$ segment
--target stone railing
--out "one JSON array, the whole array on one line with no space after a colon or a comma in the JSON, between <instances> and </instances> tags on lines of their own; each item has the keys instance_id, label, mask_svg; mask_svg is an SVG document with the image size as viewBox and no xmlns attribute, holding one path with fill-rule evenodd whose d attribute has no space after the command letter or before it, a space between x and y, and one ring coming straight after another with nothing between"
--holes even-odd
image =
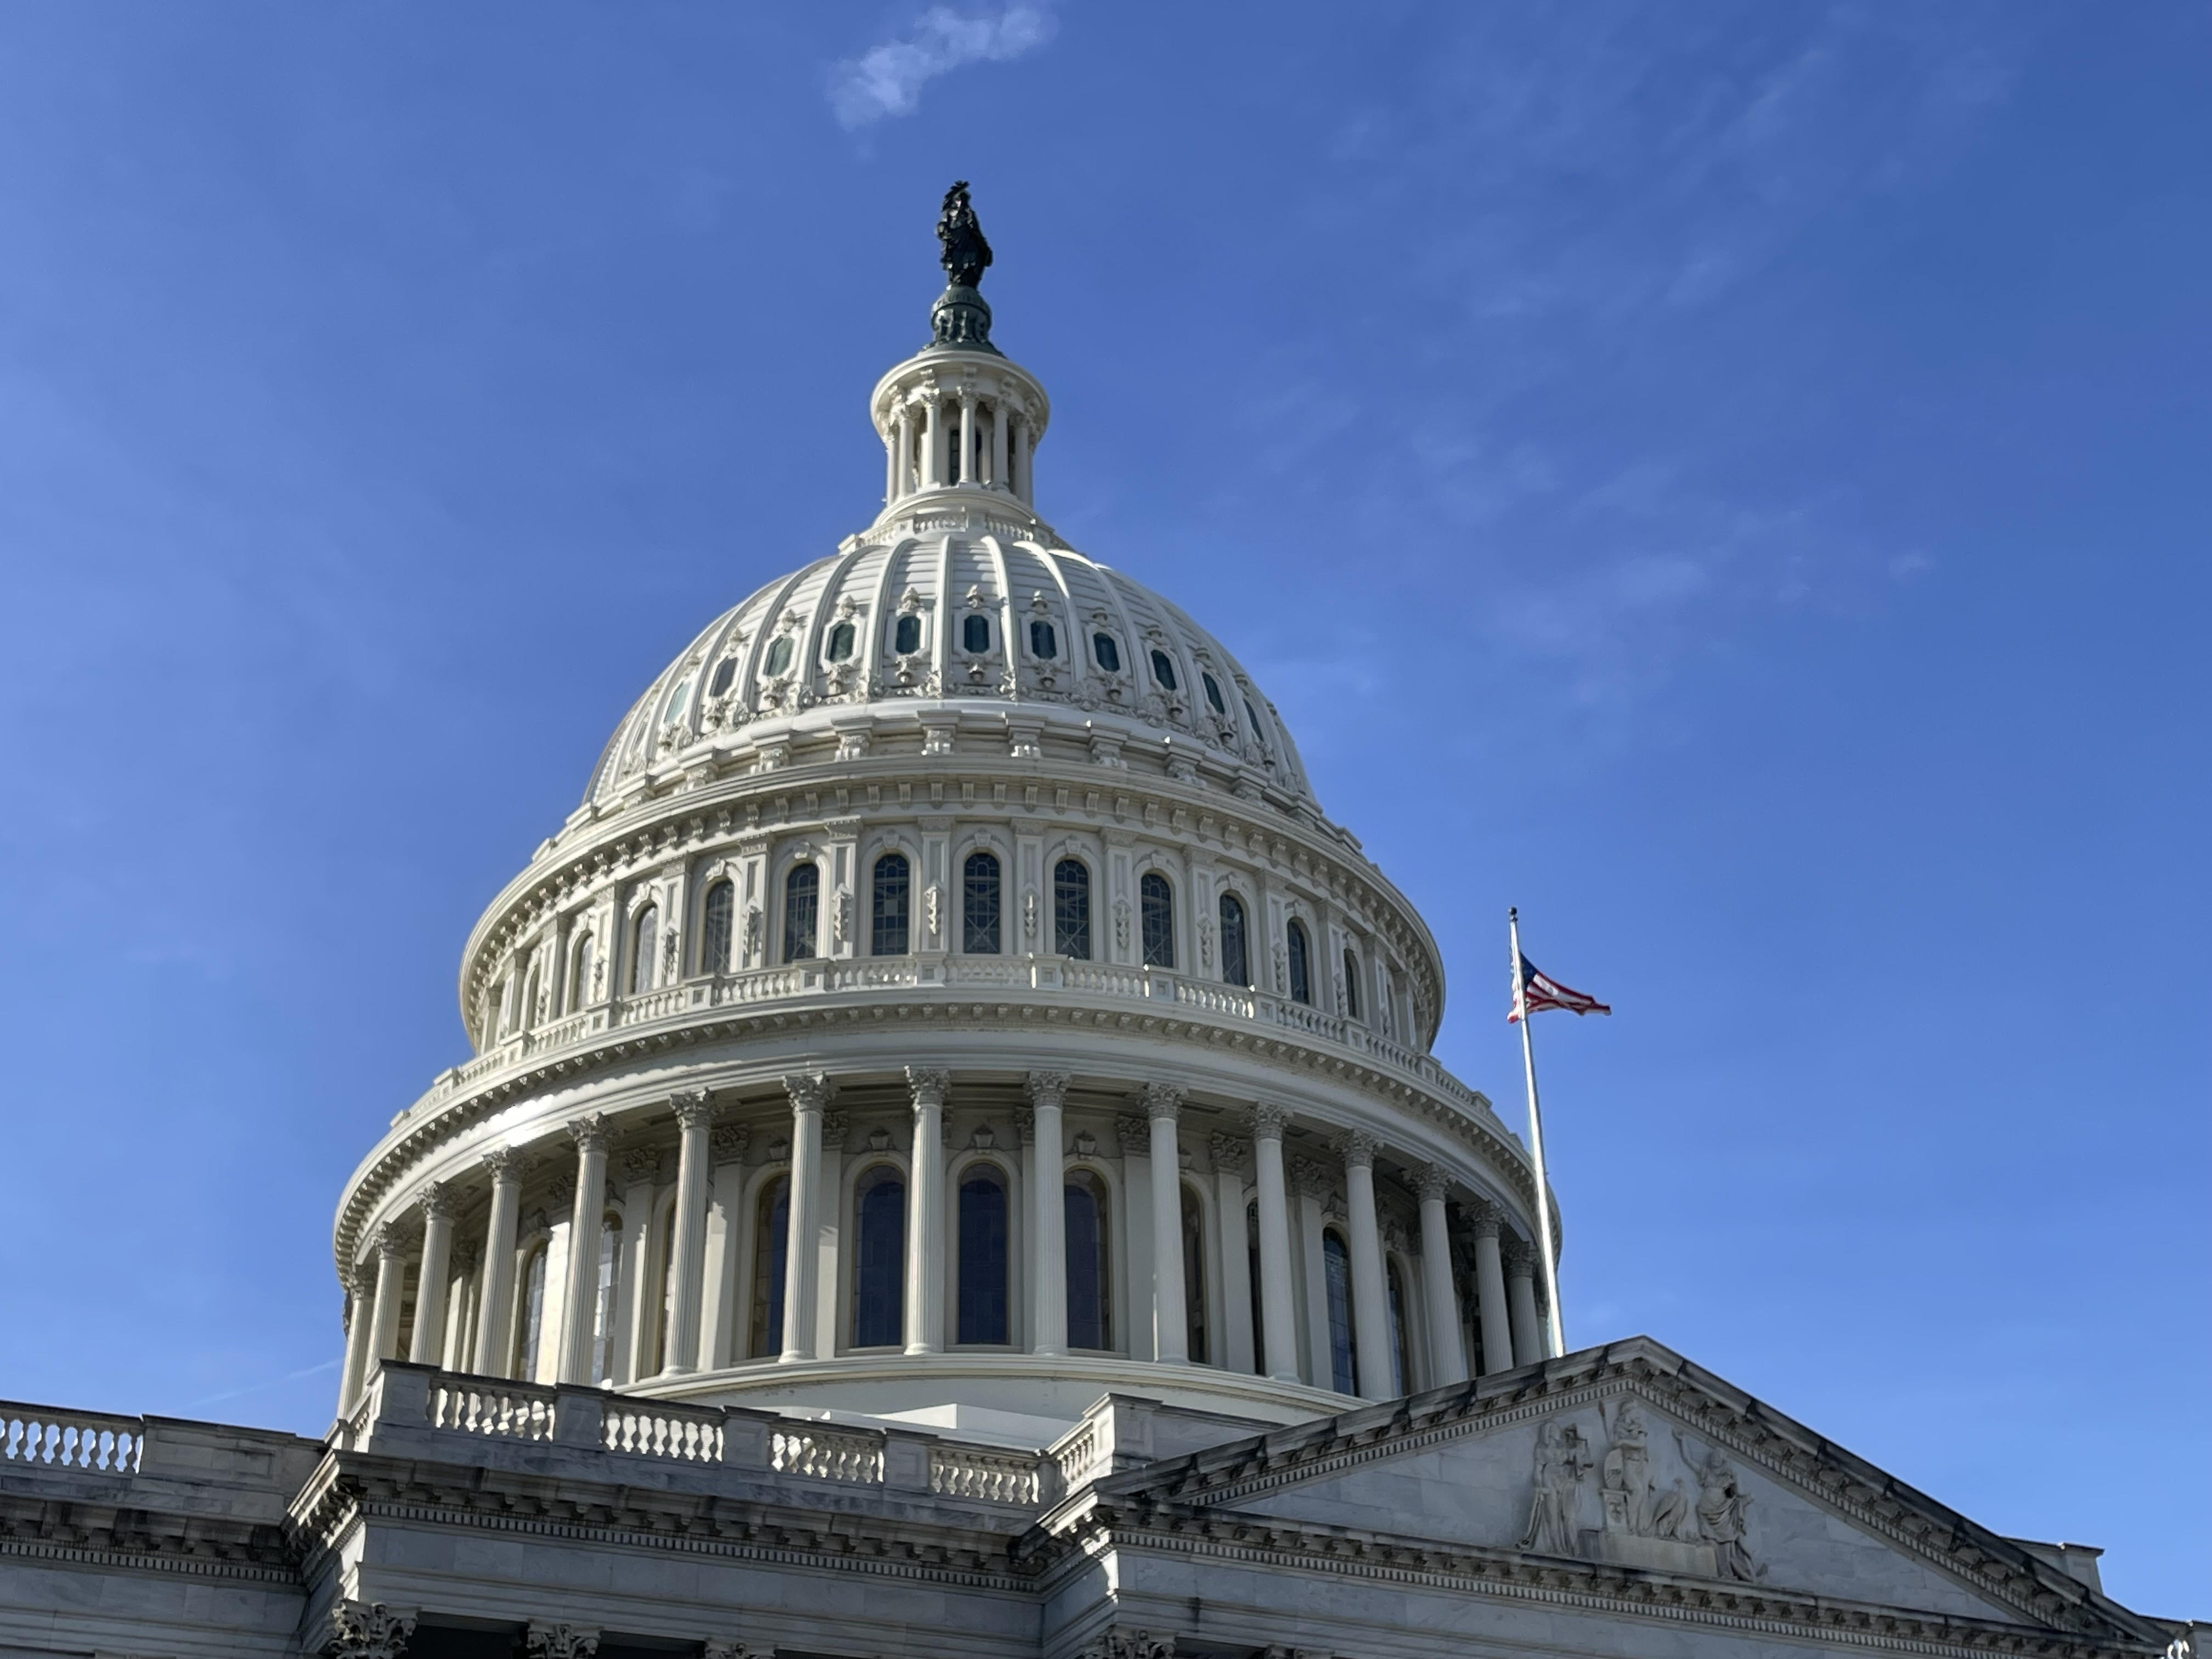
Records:
<instances>
[{"instance_id":1,"label":"stone railing","mask_svg":"<svg viewBox=\"0 0 2212 1659\"><path fill-rule=\"evenodd\" d=\"M10 1463L125 1475L137 1472L143 1448L143 1419L10 1403L0 1403L0 1468Z\"/></svg>"},{"instance_id":2,"label":"stone railing","mask_svg":"<svg viewBox=\"0 0 2212 1659\"><path fill-rule=\"evenodd\" d=\"M555 1389L509 1382L441 1374L429 1385L426 1416L434 1427L524 1441L547 1441L553 1437L556 1395Z\"/></svg>"},{"instance_id":3,"label":"stone railing","mask_svg":"<svg viewBox=\"0 0 2212 1659\"><path fill-rule=\"evenodd\" d=\"M1038 1502L1042 1483L1040 1461L1031 1455L984 1450L970 1446L940 1446L931 1449L930 1487L933 1493L1032 1507Z\"/></svg>"},{"instance_id":4,"label":"stone railing","mask_svg":"<svg viewBox=\"0 0 2212 1659\"><path fill-rule=\"evenodd\" d=\"M811 1425L805 1428L775 1430L769 1436L770 1466L777 1471L829 1481L881 1484L884 1474L884 1442L880 1435Z\"/></svg>"},{"instance_id":5,"label":"stone railing","mask_svg":"<svg viewBox=\"0 0 2212 1659\"><path fill-rule=\"evenodd\" d=\"M719 1410L684 1407L615 1397L608 1400L604 1407L601 1443L606 1449L686 1462L720 1462L724 1456L723 1413Z\"/></svg>"},{"instance_id":6,"label":"stone railing","mask_svg":"<svg viewBox=\"0 0 2212 1659\"><path fill-rule=\"evenodd\" d=\"M1108 1442L1097 1423L1086 1420L1066 1436L1048 1453L1054 1464L1062 1491L1074 1491L1088 1480L1111 1455Z\"/></svg>"}]
</instances>

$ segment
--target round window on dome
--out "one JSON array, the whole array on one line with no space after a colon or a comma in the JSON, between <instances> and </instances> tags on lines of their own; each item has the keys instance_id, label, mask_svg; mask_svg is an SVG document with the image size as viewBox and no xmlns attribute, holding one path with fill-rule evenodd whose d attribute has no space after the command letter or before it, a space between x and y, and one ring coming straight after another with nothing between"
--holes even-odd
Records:
<instances>
[{"instance_id":1,"label":"round window on dome","mask_svg":"<svg viewBox=\"0 0 2212 1659\"><path fill-rule=\"evenodd\" d=\"M921 649L921 626L920 617L913 613L898 617L894 631L894 649L896 653L905 655L915 653Z\"/></svg>"},{"instance_id":2,"label":"round window on dome","mask_svg":"<svg viewBox=\"0 0 2212 1659\"><path fill-rule=\"evenodd\" d=\"M1204 690L1208 702L1217 715L1226 717L1227 713L1223 696L1218 684L1210 672L1201 672L1201 678Z\"/></svg>"},{"instance_id":3,"label":"round window on dome","mask_svg":"<svg viewBox=\"0 0 2212 1659\"><path fill-rule=\"evenodd\" d=\"M991 637L989 621L982 616L972 613L964 619L963 628L963 647L967 653L981 654L990 650Z\"/></svg>"},{"instance_id":4,"label":"round window on dome","mask_svg":"<svg viewBox=\"0 0 2212 1659\"><path fill-rule=\"evenodd\" d=\"M765 663L766 672L772 676L784 673L790 666L793 648L791 636L782 635L775 640L769 647Z\"/></svg>"},{"instance_id":5,"label":"round window on dome","mask_svg":"<svg viewBox=\"0 0 2212 1659\"><path fill-rule=\"evenodd\" d=\"M850 622L839 622L830 629L828 638L826 654L829 661L835 662L843 661L853 655L855 641L855 628Z\"/></svg>"},{"instance_id":6,"label":"round window on dome","mask_svg":"<svg viewBox=\"0 0 2212 1659\"><path fill-rule=\"evenodd\" d=\"M735 657L726 658L718 664L709 684L709 695L718 696L726 693L733 679L738 665Z\"/></svg>"},{"instance_id":7,"label":"round window on dome","mask_svg":"<svg viewBox=\"0 0 2212 1659\"><path fill-rule=\"evenodd\" d=\"M1106 672L1117 673L1121 671L1117 644L1109 635L1101 632L1094 635L1093 642L1094 656L1098 666Z\"/></svg>"},{"instance_id":8,"label":"round window on dome","mask_svg":"<svg viewBox=\"0 0 2212 1659\"><path fill-rule=\"evenodd\" d=\"M1151 653L1151 662L1153 677L1163 690L1172 692L1178 689L1176 678L1171 660L1163 650L1155 649Z\"/></svg>"}]
</instances>

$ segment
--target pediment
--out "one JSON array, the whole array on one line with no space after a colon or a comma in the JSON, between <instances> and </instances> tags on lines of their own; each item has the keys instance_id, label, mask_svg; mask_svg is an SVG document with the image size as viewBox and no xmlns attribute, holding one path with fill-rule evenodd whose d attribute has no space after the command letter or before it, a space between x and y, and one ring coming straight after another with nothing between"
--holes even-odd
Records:
<instances>
[{"instance_id":1,"label":"pediment","mask_svg":"<svg viewBox=\"0 0 2212 1659\"><path fill-rule=\"evenodd\" d=\"M2154 1627L2051 1566L1831 1444L1645 1338L1200 1453L1104 1482L1101 1491L1267 1527L1356 1534L1540 1562L1571 1562L1614 1577L1650 1576L1820 1603L1904 1611L1939 1620L2031 1626L2135 1644L2157 1634Z\"/></svg>"}]
</instances>

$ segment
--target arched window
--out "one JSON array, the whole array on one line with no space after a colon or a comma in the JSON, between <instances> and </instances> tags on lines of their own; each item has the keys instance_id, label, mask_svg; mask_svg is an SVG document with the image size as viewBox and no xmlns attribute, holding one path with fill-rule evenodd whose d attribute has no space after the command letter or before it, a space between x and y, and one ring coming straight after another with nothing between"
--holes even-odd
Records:
<instances>
[{"instance_id":1,"label":"arched window","mask_svg":"<svg viewBox=\"0 0 2212 1659\"><path fill-rule=\"evenodd\" d=\"M1357 1395L1356 1355L1353 1342L1351 1311L1350 1268L1348 1249L1340 1237L1333 1231L1323 1233L1324 1272L1333 1388L1340 1394Z\"/></svg>"},{"instance_id":2,"label":"arched window","mask_svg":"<svg viewBox=\"0 0 2212 1659\"><path fill-rule=\"evenodd\" d=\"M620 1215L609 1213L603 1217L597 1266L591 1380L598 1382L607 1379L616 1328L617 1271L623 1225Z\"/></svg>"},{"instance_id":3,"label":"arched window","mask_svg":"<svg viewBox=\"0 0 2212 1659\"><path fill-rule=\"evenodd\" d=\"M894 629L894 652L903 656L918 653L921 647L921 623L919 616L910 613L898 617Z\"/></svg>"},{"instance_id":4,"label":"arched window","mask_svg":"<svg viewBox=\"0 0 2212 1659\"><path fill-rule=\"evenodd\" d=\"M855 642L855 628L850 621L840 621L830 629L827 638L826 659L833 663L847 659L853 654Z\"/></svg>"},{"instance_id":5,"label":"arched window","mask_svg":"<svg viewBox=\"0 0 2212 1659\"><path fill-rule=\"evenodd\" d=\"M648 903L638 912L633 922L629 991L634 995L649 991L653 987L658 945L658 906Z\"/></svg>"},{"instance_id":6,"label":"arched window","mask_svg":"<svg viewBox=\"0 0 2212 1659\"><path fill-rule=\"evenodd\" d=\"M1346 1005L1342 1012L1350 1018L1356 1019L1360 1017L1359 981L1359 963L1355 952L1347 947L1343 953L1343 967Z\"/></svg>"},{"instance_id":7,"label":"arched window","mask_svg":"<svg viewBox=\"0 0 2212 1659\"><path fill-rule=\"evenodd\" d=\"M1176 678L1171 660L1164 651L1155 649L1151 653L1151 665L1154 678L1163 690L1172 692L1178 689Z\"/></svg>"},{"instance_id":8,"label":"arched window","mask_svg":"<svg viewBox=\"0 0 2212 1659\"><path fill-rule=\"evenodd\" d=\"M1112 1348L1108 1193L1101 1178L1088 1170L1078 1170L1066 1176L1064 1188L1064 1207L1067 1339L1071 1349L1103 1350Z\"/></svg>"},{"instance_id":9,"label":"arched window","mask_svg":"<svg viewBox=\"0 0 2212 1659\"><path fill-rule=\"evenodd\" d=\"M573 949L568 1010L573 1012L586 1006L591 999L594 962L594 945L592 934L587 931L580 934Z\"/></svg>"},{"instance_id":10,"label":"arched window","mask_svg":"<svg viewBox=\"0 0 2212 1659\"><path fill-rule=\"evenodd\" d=\"M805 960L817 956L820 875L817 866L808 861L793 866L786 878L782 960L787 963Z\"/></svg>"},{"instance_id":11,"label":"arched window","mask_svg":"<svg viewBox=\"0 0 2212 1659\"><path fill-rule=\"evenodd\" d=\"M716 882L708 888L703 908L700 969L709 974L725 974L731 970L734 916L734 884L726 879Z\"/></svg>"},{"instance_id":12,"label":"arched window","mask_svg":"<svg viewBox=\"0 0 2212 1659\"><path fill-rule=\"evenodd\" d=\"M710 696L719 696L727 693L738 665L736 657L726 657L718 664L709 682L708 693Z\"/></svg>"},{"instance_id":13,"label":"arched window","mask_svg":"<svg viewBox=\"0 0 2212 1659\"><path fill-rule=\"evenodd\" d=\"M1255 1373L1267 1375L1264 1308L1257 1201L1248 1205L1246 1214L1246 1247L1252 1326L1252 1348Z\"/></svg>"},{"instance_id":14,"label":"arched window","mask_svg":"<svg viewBox=\"0 0 2212 1659\"><path fill-rule=\"evenodd\" d=\"M856 1348L896 1346L902 1341L903 1251L905 1223L904 1181L896 1167L878 1164L864 1171L854 1188L855 1249L853 1285L853 1344Z\"/></svg>"},{"instance_id":15,"label":"arched window","mask_svg":"<svg viewBox=\"0 0 2212 1659\"><path fill-rule=\"evenodd\" d=\"M908 861L903 854L890 853L878 858L872 872L871 952L877 956L905 955L909 951L910 875Z\"/></svg>"},{"instance_id":16,"label":"arched window","mask_svg":"<svg viewBox=\"0 0 2212 1659\"><path fill-rule=\"evenodd\" d=\"M969 854L963 865L963 951L976 954L998 954L1000 951L1000 866L997 856L984 851Z\"/></svg>"},{"instance_id":17,"label":"arched window","mask_svg":"<svg viewBox=\"0 0 2212 1659\"><path fill-rule=\"evenodd\" d=\"M547 1252L543 1243L532 1251L522 1273L513 1376L522 1382L534 1382L537 1376L541 1353L546 1283Z\"/></svg>"},{"instance_id":18,"label":"arched window","mask_svg":"<svg viewBox=\"0 0 2212 1659\"><path fill-rule=\"evenodd\" d=\"M1206 1272L1202 1201L1189 1187L1181 1187L1181 1211L1187 1357L1194 1364L1209 1362L1207 1308L1206 1299Z\"/></svg>"},{"instance_id":19,"label":"arched window","mask_svg":"<svg viewBox=\"0 0 2212 1659\"><path fill-rule=\"evenodd\" d=\"M958 1238L957 1340L961 1344L1004 1345L1009 1341L1008 1239L1009 1200L1006 1176L993 1164L978 1162L964 1171L958 1194Z\"/></svg>"},{"instance_id":20,"label":"arched window","mask_svg":"<svg viewBox=\"0 0 2212 1659\"><path fill-rule=\"evenodd\" d=\"M1031 655L1042 659L1052 659L1057 657L1056 632L1052 623L1042 620L1033 620L1030 625L1029 633Z\"/></svg>"},{"instance_id":21,"label":"arched window","mask_svg":"<svg viewBox=\"0 0 2212 1659\"><path fill-rule=\"evenodd\" d=\"M1091 960L1091 878L1087 866L1078 860L1062 859L1055 864L1054 875L1054 947L1060 955L1079 960Z\"/></svg>"},{"instance_id":22,"label":"arched window","mask_svg":"<svg viewBox=\"0 0 2212 1659\"><path fill-rule=\"evenodd\" d=\"M1403 1279L1396 1261L1386 1261L1386 1271L1390 1347L1393 1368L1392 1398L1402 1397L1410 1392L1411 1369Z\"/></svg>"},{"instance_id":23,"label":"arched window","mask_svg":"<svg viewBox=\"0 0 2212 1659\"><path fill-rule=\"evenodd\" d=\"M1397 1009L1401 994L1398 976L1395 969L1386 970L1386 992L1382 1006L1384 1035L1395 1037L1397 1034Z\"/></svg>"},{"instance_id":24,"label":"arched window","mask_svg":"<svg viewBox=\"0 0 2212 1659\"><path fill-rule=\"evenodd\" d=\"M1225 717L1226 708L1218 684L1210 672L1201 672L1201 678L1207 702L1216 714Z\"/></svg>"},{"instance_id":25,"label":"arched window","mask_svg":"<svg viewBox=\"0 0 2212 1659\"><path fill-rule=\"evenodd\" d=\"M1248 988L1252 985L1245 909L1240 899L1234 894L1224 893L1219 899L1218 911L1223 980L1227 983Z\"/></svg>"},{"instance_id":26,"label":"arched window","mask_svg":"<svg viewBox=\"0 0 2212 1659\"><path fill-rule=\"evenodd\" d=\"M672 1256L676 1194L672 1190L661 1200L646 1241L647 1258L639 1294L641 1308L651 1316L650 1342L641 1342L641 1351L633 1359L633 1375L639 1379L659 1375L665 1368L672 1308Z\"/></svg>"},{"instance_id":27,"label":"arched window","mask_svg":"<svg viewBox=\"0 0 2212 1659\"><path fill-rule=\"evenodd\" d=\"M527 975L522 997L518 1024L522 1029L530 1029L538 1024L537 1010L539 995L540 983L538 970L534 966Z\"/></svg>"},{"instance_id":28,"label":"arched window","mask_svg":"<svg viewBox=\"0 0 2212 1659\"><path fill-rule=\"evenodd\" d=\"M788 635L780 636L772 642L767 653L764 670L770 676L780 675L787 672L791 664L793 650L793 639Z\"/></svg>"},{"instance_id":29,"label":"arched window","mask_svg":"<svg viewBox=\"0 0 2212 1659\"><path fill-rule=\"evenodd\" d=\"M1145 965L1168 968L1175 966L1175 955L1172 889L1167 878L1156 872L1144 874L1139 884L1141 944Z\"/></svg>"},{"instance_id":30,"label":"arched window","mask_svg":"<svg viewBox=\"0 0 2212 1659\"><path fill-rule=\"evenodd\" d=\"M756 1216L749 1354L757 1358L778 1357L783 1349L784 1298L788 1224L789 1180L779 1175L760 1194Z\"/></svg>"},{"instance_id":31,"label":"arched window","mask_svg":"<svg viewBox=\"0 0 2212 1659\"><path fill-rule=\"evenodd\" d=\"M963 620L963 648L969 653L979 654L988 652L991 643L991 631L988 619L979 614L971 613Z\"/></svg>"},{"instance_id":32,"label":"arched window","mask_svg":"<svg viewBox=\"0 0 2212 1659\"><path fill-rule=\"evenodd\" d=\"M1297 1003L1310 1005L1312 1000L1308 936L1303 924L1293 918L1287 927L1287 954L1290 996Z\"/></svg>"},{"instance_id":33,"label":"arched window","mask_svg":"<svg viewBox=\"0 0 2212 1659\"><path fill-rule=\"evenodd\" d=\"M1108 673L1119 673L1121 667L1117 642L1109 635L1101 632L1094 635L1093 641L1094 657L1099 667Z\"/></svg>"}]
</instances>

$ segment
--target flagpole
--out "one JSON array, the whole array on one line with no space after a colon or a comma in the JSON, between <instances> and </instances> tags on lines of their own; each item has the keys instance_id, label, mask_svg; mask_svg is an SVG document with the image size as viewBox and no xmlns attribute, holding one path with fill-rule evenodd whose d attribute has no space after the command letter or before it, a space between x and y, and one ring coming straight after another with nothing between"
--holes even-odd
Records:
<instances>
[{"instance_id":1,"label":"flagpole","mask_svg":"<svg viewBox=\"0 0 2212 1659\"><path fill-rule=\"evenodd\" d=\"M1549 1337L1552 1358L1565 1352L1563 1316L1557 1279L1551 1213L1530 1025L1517 927L1517 908L1509 908L1509 932L1513 969L1514 1006L1519 1018L1529 1114L1530 1144L1535 1182L1540 1267L1550 1308Z\"/></svg>"}]
</instances>

